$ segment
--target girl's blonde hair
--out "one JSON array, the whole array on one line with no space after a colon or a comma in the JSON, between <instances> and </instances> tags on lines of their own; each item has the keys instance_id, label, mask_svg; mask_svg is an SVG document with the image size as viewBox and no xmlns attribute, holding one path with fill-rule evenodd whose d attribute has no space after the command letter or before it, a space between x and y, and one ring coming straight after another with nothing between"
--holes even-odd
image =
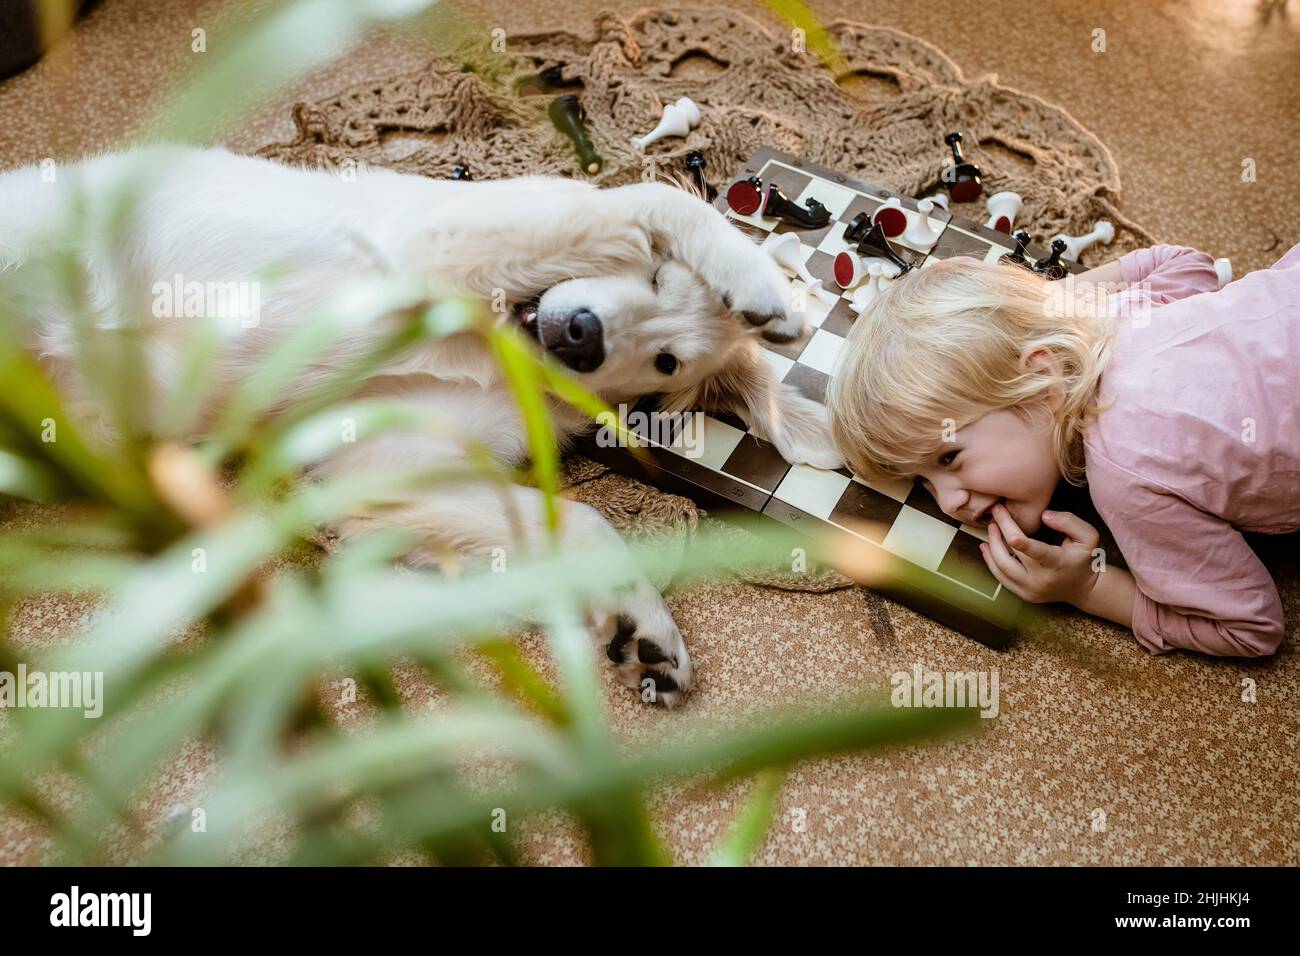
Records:
<instances>
[{"instance_id":1,"label":"girl's blonde hair","mask_svg":"<svg viewBox=\"0 0 1300 956\"><path fill-rule=\"evenodd\" d=\"M951 433L994 410L1011 409L1023 415L1048 414L1045 399L1055 389L1062 402L1052 415L1054 455L1061 473L1071 484L1083 485L1084 469L1082 439L1085 426L1101 409L1095 406L1098 384L1111 348L1111 327L1102 307L1097 315L1074 316L1064 301L1071 291L1017 266L957 257L940 261L896 279L871 304L854 324L840 357L840 367L829 388L827 400L832 436L851 468L863 478L909 477L938 456ZM1055 359L1059 372L1028 367L1025 360L1038 350L1047 350Z\"/></svg>"}]
</instances>

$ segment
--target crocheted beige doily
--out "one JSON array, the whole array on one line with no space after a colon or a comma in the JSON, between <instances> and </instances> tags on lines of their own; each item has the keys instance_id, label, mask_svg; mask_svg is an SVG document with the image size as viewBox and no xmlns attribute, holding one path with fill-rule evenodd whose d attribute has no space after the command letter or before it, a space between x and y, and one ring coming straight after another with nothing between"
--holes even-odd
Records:
<instances>
[{"instance_id":1,"label":"crocheted beige doily","mask_svg":"<svg viewBox=\"0 0 1300 956\"><path fill-rule=\"evenodd\" d=\"M546 111L552 96L518 96L515 80L557 66L566 81L578 82L589 134L605 163L596 183L613 186L645 178L646 159L630 142L657 125L663 106L687 94L699 105L703 120L687 137L662 140L647 150L657 174L680 169L681 158L693 148L705 151L710 181L721 187L755 149L765 144L909 195L932 191L949 155L942 139L948 131L961 130L967 160L982 167L986 194L1011 188L1025 199L1020 219L1039 237L1087 232L1099 217L1115 222L1116 241L1083 257L1096 262L1154 242L1150 234L1118 212L1120 174L1106 146L1064 111L1030 95L1000 86L991 75L968 80L944 53L921 39L887 28L839 20L825 30L843 60L835 72L791 42L790 33L774 33L746 15L726 9L653 9L625 19L611 12L598 15L590 39L559 31L508 36L505 52L493 52L488 41L466 44L410 73L351 87L324 101L294 105L294 140L262 147L257 154L290 164L336 168L365 163L443 179L461 162L480 180L527 174L578 176L572 144L550 124ZM628 533L684 544L701 519L695 504L609 473L592 462L570 462L570 495L588 501ZM803 590L823 590L848 584L837 575L754 573L747 580ZM983 205L971 204L953 210L983 220Z\"/></svg>"}]
</instances>

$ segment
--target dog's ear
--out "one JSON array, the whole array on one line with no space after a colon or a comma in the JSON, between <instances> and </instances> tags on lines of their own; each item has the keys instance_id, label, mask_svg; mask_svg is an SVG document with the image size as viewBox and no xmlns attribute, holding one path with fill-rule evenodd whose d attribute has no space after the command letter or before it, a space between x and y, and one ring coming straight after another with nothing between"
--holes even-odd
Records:
<instances>
[{"instance_id":1,"label":"dog's ear","mask_svg":"<svg viewBox=\"0 0 1300 956\"><path fill-rule=\"evenodd\" d=\"M667 396L661 406L664 411L682 411L700 407L732 411L746 420L752 432L772 443L787 461L828 469L839 468L844 461L832 442L825 406L804 397L794 387L778 381L772 368L763 357L761 345L749 339L737 344L722 370L688 391Z\"/></svg>"}]
</instances>

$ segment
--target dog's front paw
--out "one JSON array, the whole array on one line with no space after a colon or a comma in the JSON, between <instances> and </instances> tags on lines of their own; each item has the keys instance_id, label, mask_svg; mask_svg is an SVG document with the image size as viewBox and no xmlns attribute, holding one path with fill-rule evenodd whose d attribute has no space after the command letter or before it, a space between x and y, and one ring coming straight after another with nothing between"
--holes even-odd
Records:
<instances>
[{"instance_id":1,"label":"dog's front paw","mask_svg":"<svg viewBox=\"0 0 1300 956\"><path fill-rule=\"evenodd\" d=\"M603 617L595 626L595 632L621 683L637 691L644 702L660 704L669 710L679 705L690 687L692 672L690 659L683 639L663 599L653 588L646 585L637 589L637 595L616 612Z\"/></svg>"},{"instance_id":2,"label":"dog's front paw","mask_svg":"<svg viewBox=\"0 0 1300 956\"><path fill-rule=\"evenodd\" d=\"M779 343L793 341L804 333L807 323L806 313L794 308L794 297L791 283L778 264L758 247L742 236L738 236L742 241L743 254L738 254L736 263L730 271L734 277L722 291L724 301L730 309L740 314L751 324L760 328L760 334L768 340Z\"/></svg>"}]
</instances>

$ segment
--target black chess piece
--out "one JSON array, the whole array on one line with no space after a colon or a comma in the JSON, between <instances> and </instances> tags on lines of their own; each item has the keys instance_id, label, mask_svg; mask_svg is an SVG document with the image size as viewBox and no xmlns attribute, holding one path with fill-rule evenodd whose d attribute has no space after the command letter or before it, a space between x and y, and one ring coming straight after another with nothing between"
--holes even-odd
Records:
<instances>
[{"instance_id":1,"label":"black chess piece","mask_svg":"<svg viewBox=\"0 0 1300 956\"><path fill-rule=\"evenodd\" d=\"M1067 273L1067 269L1061 261L1062 256L1068 247L1064 239L1056 238L1051 244L1051 251L1048 258L1037 262L1033 267L1034 271L1042 275L1049 280L1057 280L1063 278Z\"/></svg>"},{"instance_id":2,"label":"black chess piece","mask_svg":"<svg viewBox=\"0 0 1300 956\"><path fill-rule=\"evenodd\" d=\"M451 171L450 178L457 181L473 181L473 177L467 166L458 163L454 165Z\"/></svg>"},{"instance_id":3,"label":"black chess piece","mask_svg":"<svg viewBox=\"0 0 1300 956\"><path fill-rule=\"evenodd\" d=\"M855 215L846 228L844 235L845 241L851 244L859 242L872 227L871 217L865 212L860 212Z\"/></svg>"},{"instance_id":4,"label":"black chess piece","mask_svg":"<svg viewBox=\"0 0 1300 956\"><path fill-rule=\"evenodd\" d=\"M599 173L603 167L603 160L595 150L590 140L583 122L585 114L576 94L565 94L554 98L548 109L549 117L558 130L567 136L573 143L575 151L579 159L580 168L588 175Z\"/></svg>"},{"instance_id":5,"label":"black chess piece","mask_svg":"<svg viewBox=\"0 0 1300 956\"><path fill-rule=\"evenodd\" d=\"M565 81L562 75L563 64L550 67L537 73L528 75L515 80L515 92L521 96L550 94L560 89L571 88L582 85L577 81Z\"/></svg>"},{"instance_id":6,"label":"black chess piece","mask_svg":"<svg viewBox=\"0 0 1300 956\"><path fill-rule=\"evenodd\" d=\"M885 235L883 227L878 222L861 234L855 249L860 256L883 258L898 266L902 272L907 272L912 268L911 264L904 259L895 251Z\"/></svg>"},{"instance_id":7,"label":"black chess piece","mask_svg":"<svg viewBox=\"0 0 1300 956\"><path fill-rule=\"evenodd\" d=\"M693 183L710 204L716 199L718 192L716 188L707 182L704 175L704 170L706 166L706 160L701 150L692 150L684 157L683 166L690 173Z\"/></svg>"},{"instance_id":8,"label":"black chess piece","mask_svg":"<svg viewBox=\"0 0 1300 956\"><path fill-rule=\"evenodd\" d=\"M1000 257L999 262L1029 267L1025 253L1026 247L1033 239L1026 231L1022 230L1015 233L1013 237L1016 243L1015 250Z\"/></svg>"},{"instance_id":9,"label":"black chess piece","mask_svg":"<svg viewBox=\"0 0 1300 956\"><path fill-rule=\"evenodd\" d=\"M800 207L786 197L776 185L769 185L764 192L761 215L769 217L778 217L784 224L803 229L816 229L827 225L830 220L829 210L812 196L807 199L804 207Z\"/></svg>"},{"instance_id":10,"label":"black chess piece","mask_svg":"<svg viewBox=\"0 0 1300 956\"><path fill-rule=\"evenodd\" d=\"M952 149L953 165L944 171L943 180L954 202L969 202L979 198L983 191L981 173L978 167L965 161L961 149L962 135L958 132L948 133L944 141Z\"/></svg>"}]
</instances>

